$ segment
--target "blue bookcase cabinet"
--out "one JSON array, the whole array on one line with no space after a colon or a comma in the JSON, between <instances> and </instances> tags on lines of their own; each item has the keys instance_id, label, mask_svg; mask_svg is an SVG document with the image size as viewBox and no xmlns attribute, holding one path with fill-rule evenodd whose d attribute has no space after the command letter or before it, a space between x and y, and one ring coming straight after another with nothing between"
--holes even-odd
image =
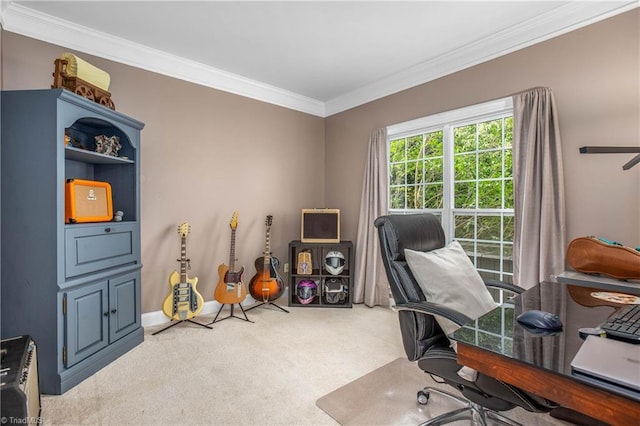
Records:
<instances>
[{"instance_id":1,"label":"blue bookcase cabinet","mask_svg":"<svg viewBox=\"0 0 640 426\"><path fill-rule=\"evenodd\" d=\"M0 96L2 125L1 168L1 255L1 339L29 334L37 344L40 390L48 395L63 393L142 342L144 337L141 324L140 281L141 258L140 249L140 134L143 123L62 89L45 90L3 91ZM64 182L68 178L110 182L112 189L113 209L124 211L124 220L120 222L65 224ZM97 135L118 136L122 147L117 157L95 152L95 139ZM65 133L73 138L77 147L65 145Z\"/></svg>"}]
</instances>

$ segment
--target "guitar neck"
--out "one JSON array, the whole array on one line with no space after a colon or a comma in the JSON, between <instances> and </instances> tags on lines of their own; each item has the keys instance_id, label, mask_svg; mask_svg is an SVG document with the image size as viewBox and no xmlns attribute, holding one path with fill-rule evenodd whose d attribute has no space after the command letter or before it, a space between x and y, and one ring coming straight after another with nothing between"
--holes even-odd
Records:
<instances>
[{"instance_id":1,"label":"guitar neck","mask_svg":"<svg viewBox=\"0 0 640 426\"><path fill-rule=\"evenodd\" d=\"M233 272L235 272L235 250L236 230L232 228L231 235L230 253L229 264L229 270Z\"/></svg>"},{"instance_id":2,"label":"guitar neck","mask_svg":"<svg viewBox=\"0 0 640 426\"><path fill-rule=\"evenodd\" d=\"M186 257L186 237L182 235L181 240L181 247L180 270L180 281L183 283L187 282L187 266L188 260Z\"/></svg>"},{"instance_id":3,"label":"guitar neck","mask_svg":"<svg viewBox=\"0 0 640 426\"><path fill-rule=\"evenodd\" d=\"M265 267L270 264L270 253L271 255L270 248L270 228L267 228L266 235L265 245L264 258L264 263Z\"/></svg>"}]
</instances>

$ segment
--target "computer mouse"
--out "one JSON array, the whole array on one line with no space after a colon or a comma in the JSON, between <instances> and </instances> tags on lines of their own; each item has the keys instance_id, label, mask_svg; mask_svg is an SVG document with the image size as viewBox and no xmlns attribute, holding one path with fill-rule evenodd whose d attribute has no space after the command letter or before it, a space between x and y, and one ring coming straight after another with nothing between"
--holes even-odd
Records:
<instances>
[{"instance_id":1,"label":"computer mouse","mask_svg":"<svg viewBox=\"0 0 640 426\"><path fill-rule=\"evenodd\" d=\"M562 330L563 325L558 315L539 310L531 310L524 312L517 317L517 321L525 327L543 330Z\"/></svg>"}]
</instances>

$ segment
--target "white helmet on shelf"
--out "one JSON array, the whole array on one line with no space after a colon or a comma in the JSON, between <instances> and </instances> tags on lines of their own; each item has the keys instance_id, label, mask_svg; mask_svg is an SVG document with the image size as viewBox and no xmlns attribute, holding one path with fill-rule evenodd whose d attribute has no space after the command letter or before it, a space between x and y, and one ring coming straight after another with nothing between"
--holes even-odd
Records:
<instances>
[{"instance_id":1,"label":"white helmet on shelf","mask_svg":"<svg viewBox=\"0 0 640 426\"><path fill-rule=\"evenodd\" d=\"M333 275L337 275L341 274L344 269L346 261L344 255L339 251L329 251L325 257L325 268L329 273Z\"/></svg>"}]
</instances>

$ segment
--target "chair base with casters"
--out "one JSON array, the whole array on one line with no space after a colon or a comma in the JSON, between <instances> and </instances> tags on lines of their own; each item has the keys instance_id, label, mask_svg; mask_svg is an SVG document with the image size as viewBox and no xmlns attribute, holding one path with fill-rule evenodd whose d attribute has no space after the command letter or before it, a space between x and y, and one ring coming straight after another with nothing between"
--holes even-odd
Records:
<instances>
[{"instance_id":1,"label":"chair base with casters","mask_svg":"<svg viewBox=\"0 0 640 426\"><path fill-rule=\"evenodd\" d=\"M431 387L427 387L417 392L417 402L421 405L427 405L432 392L463 404L464 406L455 410L444 413L426 421L420 424L420 426L438 426L465 419L469 419L472 423L484 426L488 425L487 419L491 419L493 424L497 424L513 426L522 426L521 424L495 411L489 410L478 404L470 401L462 397L443 390Z\"/></svg>"}]
</instances>

